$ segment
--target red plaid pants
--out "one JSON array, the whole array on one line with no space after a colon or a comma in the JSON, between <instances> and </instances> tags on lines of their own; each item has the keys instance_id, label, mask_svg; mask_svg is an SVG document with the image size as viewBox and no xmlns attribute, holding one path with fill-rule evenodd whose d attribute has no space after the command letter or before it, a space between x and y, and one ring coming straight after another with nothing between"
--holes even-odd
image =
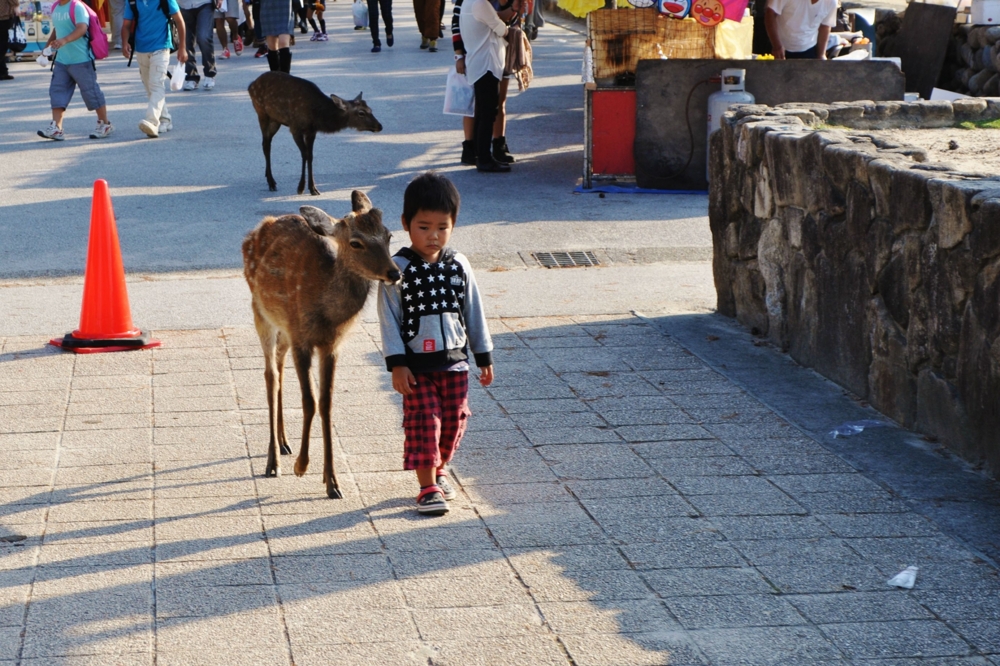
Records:
<instances>
[{"instance_id":1,"label":"red plaid pants","mask_svg":"<svg viewBox=\"0 0 1000 666\"><path fill-rule=\"evenodd\" d=\"M468 405L468 372L445 371L440 372L414 373L417 383L412 394L403 398L404 458L404 470L438 468L451 460L465 431L468 418L471 414Z\"/></svg>"}]
</instances>

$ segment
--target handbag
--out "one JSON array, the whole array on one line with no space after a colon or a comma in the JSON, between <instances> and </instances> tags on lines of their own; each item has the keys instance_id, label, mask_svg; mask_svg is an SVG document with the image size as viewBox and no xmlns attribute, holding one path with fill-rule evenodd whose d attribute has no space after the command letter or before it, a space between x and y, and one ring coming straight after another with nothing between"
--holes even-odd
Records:
<instances>
[{"instance_id":1,"label":"handbag","mask_svg":"<svg viewBox=\"0 0 1000 666\"><path fill-rule=\"evenodd\" d=\"M14 53L20 53L27 47L27 39L23 24L18 16L14 20L8 31L8 48Z\"/></svg>"},{"instance_id":2,"label":"handbag","mask_svg":"<svg viewBox=\"0 0 1000 666\"><path fill-rule=\"evenodd\" d=\"M352 6L352 11L355 27L366 28L369 26L369 19L367 3L363 0L355 0Z\"/></svg>"},{"instance_id":3,"label":"handbag","mask_svg":"<svg viewBox=\"0 0 1000 666\"><path fill-rule=\"evenodd\" d=\"M475 100L474 89L464 74L459 74L454 67L449 72L446 83L445 97L443 113L450 115L458 115L470 117L475 116Z\"/></svg>"}]
</instances>

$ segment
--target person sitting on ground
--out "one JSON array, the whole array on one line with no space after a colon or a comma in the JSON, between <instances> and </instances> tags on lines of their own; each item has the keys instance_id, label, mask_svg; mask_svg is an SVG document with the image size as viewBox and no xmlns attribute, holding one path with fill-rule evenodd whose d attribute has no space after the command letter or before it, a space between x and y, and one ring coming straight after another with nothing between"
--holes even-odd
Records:
<instances>
[{"instance_id":1,"label":"person sitting on ground","mask_svg":"<svg viewBox=\"0 0 1000 666\"><path fill-rule=\"evenodd\" d=\"M447 247L459 211L460 197L454 185L446 178L431 171L416 177L405 189L401 224L410 237L410 246L399 250L393 258L403 277L399 284L380 284L378 306L383 352L387 368L392 373L393 388L403 396L404 470L415 470L420 490L416 500L419 514L441 515L449 511L447 501L457 496L445 470L462 439L470 414L468 406L469 361L470 352L480 370L479 383L485 387L493 383L492 344L481 298L469 259Z\"/></svg>"},{"instance_id":2,"label":"person sitting on ground","mask_svg":"<svg viewBox=\"0 0 1000 666\"><path fill-rule=\"evenodd\" d=\"M51 18L53 28L46 45L56 51L49 91L52 114L52 120L48 127L37 132L39 136L58 141L64 140L63 117L77 86L89 111L95 111L98 119L96 128L88 135L93 139L107 138L114 130L108 118L106 101L98 82L94 55L87 36L89 28L89 14L83 3L78 0L61 0L53 7ZM70 16L71 6L74 12Z\"/></svg>"},{"instance_id":3,"label":"person sitting on ground","mask_svg":"<svg viewBox=\"0 0 1000 666\"><path fill-rule=\"evenodd\" d=\"M460 32L465 50L464 67L469 81L473 83L475 99L474 134L477 170L481 172L509 172L511 168L509 164L497 161L493 156L492 143L495 123L498 116L500 82L503 77L506 64L506 36L508 29L507 23L515 18L520 10L519 0L510 0L497 11L488 0L465 0L460 16Z\"/></svg>"},{"instance_id":4,"label":"person sitting on ground","mask_svg":"<svg viewBox=\"0 0 1000 666\"><path fill-rule=\"evenodd\" d=\"M240 0L226 0L226 7L224 11L217 7L213 15L216 33L222 48L221 59L229 59L231 55L227 41L226 27L228 23L230 38L237 56L241 55L244 48L243 40L239 34L238 21L240 14Z\"/></svg>"},{"instance_id":5,"label":"person sitting on ground","mask_svg":"<svg viewBox=\"0 0 1000 666\"><path fill-rule=\"evenodd\" d=\"M136 0L135 8L138 15L133 14L131 2L126 4L121 36L123 55L126 59L131 57L132 49L130 38L135 25L134 49L139 65L140 76L147 94L148 102L145 118L139 123L139 129L150 138L157 138L161 132L172 130L172 120L165 101L166 94L165 83L169 66L172 43L167 17L161 7L161 0ZM177 29L179 42L177 56L179 62L183 63L187 61L185 25L176 0L166 0L170 17Z\"/></svg>"},{"instance_id":6,"label":"person sitting on ground","mask_svg":"<svg viewBox=\"0 0 1000 666\"><path fill-rule=\"evenodd\" d=\"M307 15L307 19L314 32L309 41L328 41L328 37L324 17L325 6L322 0L309 0ZM315 22L318 18L319 25Z\"/></svg>"},{"instance_id":7,"label":"person sitting on ground","mask_svg":"<svg viewBox=\"0 0 1000 666\"><path fill-rule=\"evenodd\" d=\"M765 21L766 30L772 44L772 52L776 60L791 59L826 59L826 48L831 29L836 24L838 0L768 0Z\"/></svg>"}]
</instances>

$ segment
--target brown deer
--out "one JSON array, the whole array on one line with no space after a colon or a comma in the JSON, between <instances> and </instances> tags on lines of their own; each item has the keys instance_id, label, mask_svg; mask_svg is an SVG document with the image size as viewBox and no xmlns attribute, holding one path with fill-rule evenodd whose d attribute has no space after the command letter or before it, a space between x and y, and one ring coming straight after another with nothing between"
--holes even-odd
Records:
<instances>
[{"instance_id":1,"label":"brown deer","mask_svg":"<svg viewBox=\"0 0 1000 666\"><path fill-rule=\"evenodd\" d=\"M365 304L373 282L396 283L402 277L388 250L390 234L382 224L381 210L371 208L371 201L361 191L352 191L352 213L338 221L317 208L303 205L299 214L265 218L243 241L244 273L251 292L255 325L264 352L270 435L265 476L280 476L280 453L291 453L285 434L282 407L282 387L285 356L290 348L300 384L304 419L300 452L293 467L297 476L305 475L309 462L309 434L316 408L310 371L314 349L319 358L319 403L324 451L323 479L328 497L341 498L332 460L331 407L338 349Z\"/></svg>"},{"instance_id":2,"label":"brown deer","mask_svg":"<svg viewBox=\"0 0 1000 666\"><path fill-rule=\"evenodd\" d=\"M317 132L334 133L349 127L361 131L379 132L383 128L359 94L354 100L346 101L334 95L327 96L312 82L282 72L272 71L263 74L250 84L248 91L259 120L266 166L266 178L271 192L277 189L272 173L270 155L272 138L283 125L288 127L302 156L302 170L297 190L300 195L304 192L307 166L310 195L319 195L313 176L313 146Z\"/></svg>"}]
</instances>

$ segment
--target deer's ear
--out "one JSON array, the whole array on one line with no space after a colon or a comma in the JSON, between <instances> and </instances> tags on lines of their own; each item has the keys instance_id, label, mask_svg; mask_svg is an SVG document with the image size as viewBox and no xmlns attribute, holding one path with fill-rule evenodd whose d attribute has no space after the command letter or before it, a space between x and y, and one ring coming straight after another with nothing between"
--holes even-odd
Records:
<instances>
[{"instance_id":1,"label":"deer's ear","mask_svg":"<svg viewBox=\"0 0 1000 666\"><path fill-rule=\"evenodd\" d=\"M347 106L343 100L335 95L331 94L330 97L334 103L340 110L345 111L347 110Z\"/></svg>"},{"instance_id":2,"label":"deer's ear","mask_svg":"<svg viewBox=\"0 0 1000 666\"><path fill-rule=\"evenodd\" d=\"M362 102L363 101L362 98L363 92L359 92L359 95L353 100L352 101L356 103Z\"/></svg>"},{"instance_id":3,"label":"deer's ear","mask_svg":"<svg viewBox=\"0 0 1000 666\"><path fill-rule=\"evenodd\" d=\"M353 190L351 195L352 207L352 211L356 213L365 213L372 209L372 203L365 193L357 190Z\"/></svg>"},{"instance_id":4,"label":"deer's ear","mask_svg":"<svg viewBox=\"0 0 1000 666\"><path fill-rule=\"evenodd\" d=\"M320 209L312 206L303 206L299 209L301 214L311 229L317 234L327 236L334 236L336 232L334 226L336 221Z\"/></svg>"}]
</instances>

